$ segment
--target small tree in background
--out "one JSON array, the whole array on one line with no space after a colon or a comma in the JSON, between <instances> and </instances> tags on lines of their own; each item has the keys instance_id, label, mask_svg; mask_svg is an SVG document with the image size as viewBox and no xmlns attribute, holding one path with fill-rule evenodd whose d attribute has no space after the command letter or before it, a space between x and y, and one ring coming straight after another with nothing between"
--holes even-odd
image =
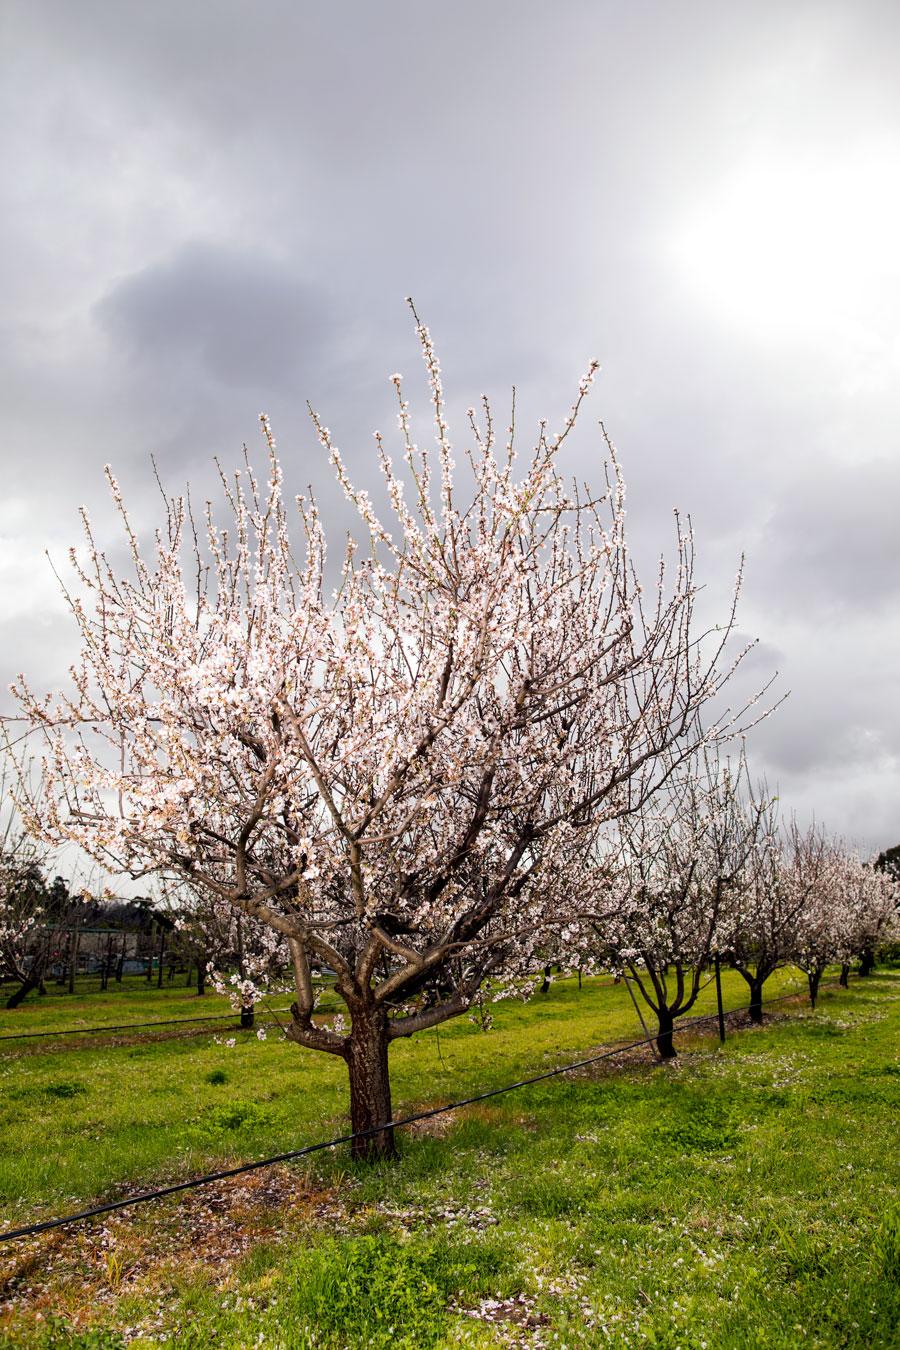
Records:
<instances>
[{"instance_id":1,"label":"small tree in background","mask_svg":"<svg viewBox=\"0 0 900 1350\"><path fill-rule=\"evenodd\" d=\"M58 938L59 925L70 899L60 877L48 888L38 859L27 841L7 840L0 861L0 978L17 984L18 988L7 998L6 1008L15 1009L35 988L43 992L43 984Z\"/></svg>"},{"instance_id":2,"label":"small tree in background","mask_svg":"<svg viewBox=\"0 0 900 1350\"><path fill-rule=\"evenodd\" d=\"M606 892L607 918L592 920L614 965L626 968L658 1023L657 1047L663 1060L676 1056L673 1035L676 1019L692 1010L708 976L709 963L720 952L727 951L740 906L751 883L757 841L765 823L769 803L753 799L743 752L735 764L721 764L717 756L706 750L679 766L662 794L620 822L618 845L605 875L614 877L611 890L605 880L600 893Z\"/></svg>"},{"instance_id":3,"label":"small tree in background","mask_svg":"<svg viewBox=\"0 0 900 1350\"><path fill-rule=\"evenodd\" d=\"M513 426L501 452L486 400L481 420L469 410L468 471L459 479L450 447L439 368L427 329L417 326L431 388L437 455L416 446L400 377L394 375L405 470L396 469L376 432L377 451L391 508L390 531L349 479L329 431L314 417L318 436L362 525L362 541L348 546L335 595L325 583L325 539L315 502L298 497L299 549L291 544L280 462L266 421L270 481L263 492L249 463L224 485L230 524L221 529L208 507L204 546L184 547L196 535L186 500L173 499L148 561L133 530L113 476L107 475L131 549L133 575L117 572L97 544L85 514L86 561L73 560L79 588L71 603L83 644L72 690L56 699L39 698L21 678L16 689L27 719L46 741L47 802L39 813L21 791L30 829L52 845L72 840L107 868L167 873L266 927L289 951L296 1000L286 1034L303 1047L343 1057L349 1068L352 1129L374 1133L353 1146L358 1156L393 1152L388 1067L388 1045L468 1010L486 980L527 980L588 879L591 833L648 798L679 758L736 730L731 712L702 731L699 720L734 668L718 666L735 609L707 645L694 630L693 539L679 526L671 585L663 567L649 598L637 584L625 539L624 487L611 444L604 490L567 490L560 475L559 454L595 374L592 364L560 433L541 431L518 478ZM330 965L351 1021L314 1022L313 965Z\"/></svg>"},{"instance_id":4,"label":"small tree in background","mask_svg":"<svg viewBox=\"0 0 900 1350\"><path fill-rule=\"evenodd\" d=\"M829 839L819 827L813 825L803 832L792 821L782 870L783 886L794 887L803 902L796 919L793 963L807 975L810 1003L815 1009L822 974L830 963L841 958L846 952L850 934L849 894L852 887L852 874L859 865L846 851L839 841Z\"/></svg>"},{"instance_id":5,"label":"small tree in background","mask_svg":"<svg viewBox=\"0 0 900 1350\"><path fill-rule=\"evenodd\" d=\"M8 755L0 777L0 801L3 805L0 820L0 979L19 985L6 1000L7 1009L17 1008L32 991L44 992L44 980L49 967L65 940L64 932L78 910L78 901L71 896L66 882L58 876L48 883L46 873L51 860L48 848L23 830L7 788L13 767L17 778L30 774L31 764L16 765L12 755ZM33 794L36 802L41 799L38 791Z\"/></svg>"},{"instance_id":6,"label":"small tree in background","mask_svg":"<svg viewBox=\"0 0 900 1350\"><path fill-rule=\"evenodd\" d=\"M878 949L884 945L900 940L900 881L888 855L880 855L874 866L858 864L848 881L851 920L848 960L857 957L860 961L859 975L868 976L875 966ZM887 862L879 866L881 858L887 858Z\"/></svg>"},{"instance_id":7,"label":"small tree in background","mask_svg":"<svg viewBox=\"0 0 900 1350\"><path fill-rule=\"evenodd\" d=\"M876 870L888 873L894 881L900 882L900 845L896 845L879 853L874 863Z\"/></svg>"},{"instance_id":8,"label":"small tree in background","mask_svg":"<svg viewBox=\"0 0 900 1350\"><path fill-rule=\"evenodd\" d=\"M181 885L164 888L164 906L174 923L176 947L192 965L196 963L198 994L202 995L210 977L217 991L229 996L245 1027L253 1026L254 1004L261 991L282 991L286 988L290 961L285 939L269 926L254 919L218 896Z\"/></svg>"}]
</instances>

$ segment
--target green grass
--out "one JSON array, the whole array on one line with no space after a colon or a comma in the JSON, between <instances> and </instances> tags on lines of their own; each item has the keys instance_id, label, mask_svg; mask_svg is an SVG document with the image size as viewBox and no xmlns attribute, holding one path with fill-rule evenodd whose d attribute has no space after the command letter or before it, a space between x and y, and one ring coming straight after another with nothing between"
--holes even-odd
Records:
<instances>
[{"instance_id":1,"label":"green grass","mask_svg":"<svg viewBox=\"0 0 900 1350\"><path fill-rule=\"evenodd\" d=\"M0 1042L0 1223L5 1227L107 1193L120 1184L140 1185L292 1149L342 1132L347 1126L347 1071L340 1059L303 1050L278 1036L260 1042L253 1033L203 1029L185 1038L160 1040L143 1035L116 1045L81 1036L67 1041ZM570 1060L599 1043L643 1034L623 987L603 978L587 981L580 992L575 981L559 981L529 1006L515 1000L494 1006L495 1029L487 1034L462 1017L429 1034L391 1046L391 1068L395 1114L475 1093ZM743 981L731 972L726 978L725 1003L736 1008L745 1002ZM800 984L795 972L781 972L771 981L772 995ZM94 1001L81 1012L87 1025L120 1019L103 1014ZM0 1036L11 1022L22 1031L33 1029L21 1018L24 1008L0 1023ZM712 986L703 992L700 1014L715 1007ZM134 1020L142 1020L156 993L152 992L143 1009L131 1005ZM37 1003L26 1011L36 1019L47 1020ZM234 1033L237 1043L232 1049L220 1042Z\"/></svg>"},{"instance_id":2,"label":"green grass","mask_svg":"<svg viewBox=\"0 0 900 1350\"><path fill-rule=\"evenodd\" d=\"M25 1033L50 1032L62 1033L74 1029L191 1018L212 1018L221 1014L236 1024L228 997L215 994L210 985L201 998L193 988L184 987L183 977L158 989L140 976L125 976L121 984L111 981L106 991L101 991L98 978L80 979L74 995L52 982L48 984L45 997L33 992L17 1009L9 1010L4 1005L14 986L8 983L0 987L0 1053L4 1048L3 1038ZM320 1005L323 1011L336 1010L338 1001L328 987L323 985ZM290 995L270 999L272 1008L279 1010L290 1005ZM76 1038L66 1045L74 1048Z\"/></svg>"},{"instance_id":3,"label":"green grass","mask_svg":"<svg viewBox=\"0 0 900 1350\"><path fill-rule=\"evenodd\" d=\"M1 1257L0 1344L49 1347L163 1343L191 1347L435 1347L465 1345L720 1347L886 1347L900 1344L900 1167L896 1137L900 1096L900 973L889 971L823 994L815 1015L800 1006L758 1031L731 1034L723 1051L707 1032L690 1035L676 1065L605 1066L539 1084L463 1112L404 1139L401 1163L372 1169L352 1165L341 1151L245 1187L156 1203L92 1228L28 1242ZM204 1038L90 1049L4 1051L0 1059L0 1201L7 1224L132 1185L297 1146L344 1125L344 1065L279 1041L242 1040L232 1051ZM498 1004L495 1030L486 1036L464 1020L391 1051L396 1109L435 1104L574 1058L597 1043L640 1033L623 988L594 982L557 984L530 1005ZM744 987L729 973L725 1002L743 1003ZM799 981L789 971L778 976L781 989Z\"/></svg>"},{"instance_id":4,"label":"green grass","mask_svg":"<svg viewBox=\"0 0 900 1350\"><path fill-rule=\"evenodd\" d=\"M98 978L81 978L72 996L65 987L49 981L45 997L33 992L18 1009L10 1010L3 1005L16 986L6 983L0 990L0 1037L22 1031L62 1030L72 1027L212 1014L229 1008L228 1001L210 989L199 998L194 987L185 987L183 975L171 984L166 980L160 990L140 976L125 976L120 985L111 980L106 991L101 991Z\"/></svg>"}]
</instances>

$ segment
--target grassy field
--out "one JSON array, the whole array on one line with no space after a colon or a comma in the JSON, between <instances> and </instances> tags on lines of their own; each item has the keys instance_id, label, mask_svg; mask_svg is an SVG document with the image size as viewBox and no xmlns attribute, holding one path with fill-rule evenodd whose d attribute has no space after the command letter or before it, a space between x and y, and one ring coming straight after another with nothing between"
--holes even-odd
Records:
<instances>
[{"instance_id":1,"label":"grassy field","mask_svg":"<svg viewBox=\"0 0 900 1350\"><path fill-rule=\"evenodd\" d=\"M900 973L889 971L823 994L815 1015L801 1004L782 1003L764 1029L734 1033L722 1051L707 1030L683 1037L678 1063L659 1068L645 1051L439 1118L404 1134L402 1162L380 1169L353 1168L342 1150L275 1169L0 1250L0 1345L114 1347L124 1343L276 1347L627 1346L691 1347L896 1346L900 1341L900 1160L896 1144L900 1092ZM0 1216L3 1227L80 1206L85 1200L324 1139L346 1125L344 1065L273 1038L261 1043L250 1033L230 1050L204 1030L182 1038L139 1042L128 1036L0 1044ZM624 989L601 980L558 983L532 1005L500 1004L489 1035L464 1020L391 1050L396 1112L447 1101L577 1057L597 1045L641 1034ZM0 1020L0 1036L54 1014L36 1003ZM117 1020L120 1003L77 1002L83 1022ZM725 1003L741 1005L745 987L729 973ZM782 972L767 995L800 985L796 972ZM143 1016L161 1007L155 992L144 995Z\"/></svg>"},{"instance_id":2,"label":"grassy field","mask_svg":"<svg viewBox=\"0 0 900 1350\"><path fill-rule=\"evenodd\" d=\"M65 987L50 981L45 997L33 992L19 1008L11 1011L2 1006L15 985L5 984L0 992L0 1037L19 1031L56 1030L77 1026L210 1014L229 1009L228 1001L209 988L204 996L198 997L193 987L185 987L183 975L173 982L165 981L160 990L140 976L125 976L120 984L111 980L106 991L101 991L99 978L80 977L75 994L70 996Z\"/></svg>"}]
</instances>

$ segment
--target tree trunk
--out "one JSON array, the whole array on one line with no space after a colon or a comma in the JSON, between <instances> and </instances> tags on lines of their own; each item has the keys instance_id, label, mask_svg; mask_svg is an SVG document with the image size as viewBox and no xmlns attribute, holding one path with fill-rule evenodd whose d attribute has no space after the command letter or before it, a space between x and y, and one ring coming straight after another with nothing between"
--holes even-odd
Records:
<instances>
[{"instance_id":1,"label":"tree trunk","mask_svg":"<svg viewBox=\"0 0 900 1350\"><path fill-rule=\"evenodd\" d=\"M388 1023L383 1009L353 1015L350 1037L345 1054L349 1072L352 1133L366 1131L391 1120L392 1115L388 1060ZM372 1161L397 1157L393 1128L387 1128L351 1141L352 1158Z\"/></svg>"},{"instance_id":2,"label":"tree trunk","mask_svg":"<svg viewBox=\"0 0 900 1350\"><path fill-rule=\"evenodd\" d=\"M850 965L845 963L841 967L839 983L842 988L849 988L849 979Z\"/></svg>"},{"instance_id":3,"label":"tree trunk","mask_svg":"<svg viewBox=\"0 0 900 1350\"><path fill-rule=\"evenodd\" d=\"M19 1006L31 991L38 987L40 980L40 975L27 979L15 990L7 1000L5 1005L8 1010L14 1009Z\"/></svg>"},{"instance_id":4,"label":"tree trunk","mask_svg":"<svg viewBox=\"0 0 900 1350\"><path fill-rule=\"evenodd\" d=\"M249 1029L254 1026L255 1014L254 1006L252 1003L248 1005L242 1005L240 1013L240 1027L243 1029Z\"/></svg>"},{"instance_id":5,"label":"tree trunk","mask_svg":"<svg viewBox=\"0 0 900 1350\"><path fill-rule=\"evenodd\" d=\"M103 962L101 976L101 988L104 992L108 989L109 977L113 964L113 952L112 947L113 943L112 934L107 934L106 952Z\"/></svg>"},{"instance_id":6,"label":"tree trunk","mask_svg":"<svg viewBox=\"0 0 900 1350\"><path fill-rule=\"evenodd\" d=\"M869 976L875 967L875 959L873 950L870 948L865 948L861 955L861 961L859 971L859 975L863 977Z\"/></svg>"},{"instance_id":7,"label":"tree trunk","mask_svg":"<svg viewBox=\"0 0 900 1350\"><path fill-rule=\"evenodd\" d=\"M657 1013L659 1028L656 1043L661 1059L665 1060L675 1058L677 1054L673 1041L674 1019L668 1008L662 1007Z\"/></svg>"},{"instance_id":8,"label":"tree trunk","mask_svg":"<svg viewBox=\"0 0 900 1350\"><path fill-rule=\"evenodd\" d=\"M749 982L750 990L749 1017L752 1022L760 1025L763 1021L763 979L755 978Z\"/></svg>"},{"instance_id":9,"label":"tree trunk","mask_svg":"<svg viewBox=\"0 0 900 1350\"><path fill-rule=\"evenodd\" d=\"M550 978L551 974L551 965L544 966L543 975L543 981L539 991L543 994L546 994L549 990L551 982Z\"/></svg>"},{"instance_id":10,"label":"tree trunk","mask_svg":"<svg viewBox=\"0 0 900 1350\"><path fill-rule=\"evenodd\" d=\"M816 1008L817 997L821 975L821 971L817 970L812 972L807 972L810 1002L813 1009Z\"/></svg>"},{"instance_id":11,"label":"tree trunk","mask_svg":"<svg viewBox=\"0 0 900 1350\"><path fill-rule=\"evenodd\" d=\"M206 991L206 977L207 973L205 960L202 958L197 961L197 996L204 996Z\"/></svg>"}]
</instances>

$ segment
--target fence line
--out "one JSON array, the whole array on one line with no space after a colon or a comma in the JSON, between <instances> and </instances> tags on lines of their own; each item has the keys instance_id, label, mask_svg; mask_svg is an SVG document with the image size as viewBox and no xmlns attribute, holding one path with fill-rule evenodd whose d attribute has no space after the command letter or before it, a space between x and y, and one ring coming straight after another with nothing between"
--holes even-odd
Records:
<instances>
[{"instance_id":1,"label":"fence line","mask_svg":"<svg viewBox=\"0 0 900 1350\"><path fill-rule=\"evenodd\" d=\"M602 1053L525 1078L454 1102L389 1121L367 1129L342 1135L252 1162L104 1203L86 1210L13 1229L0 1233L0 1242L9 1242L178 1193L330 1149L357 1140L371 1137L388 1129L395 1129L428 1119L584 1068L656 1041L655 1035L606 1050ZM674 1029L678 1033L691 1025L718 1020L719 1015L717 1011L710 1014L686 1019ZM802 987L764 1002L763 1006L768 1006L802 994ZM747 1008L743 1005L726 1013L727 1018L745 1012Z\"/></svg>"}]
</instances>

